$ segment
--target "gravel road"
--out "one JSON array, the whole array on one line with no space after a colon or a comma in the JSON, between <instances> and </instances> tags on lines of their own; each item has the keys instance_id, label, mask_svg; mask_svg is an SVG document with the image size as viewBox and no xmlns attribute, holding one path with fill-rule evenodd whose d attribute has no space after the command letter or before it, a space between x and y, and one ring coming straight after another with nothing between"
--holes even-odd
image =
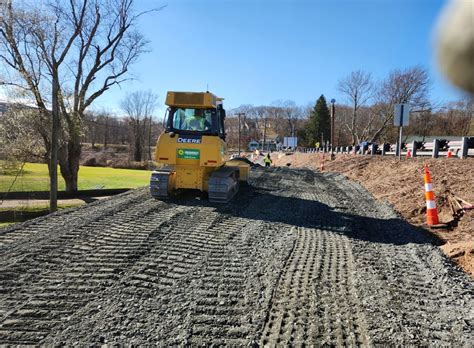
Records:
<instances>
[{"instance_id":1,"label":"gravel road","mask_svg":"<svg viewBox=\"0 0 474 348\"><path fill-rule=\"evenodd\" d=\"M0 230L0 344L85 345L111 344L206 345L362 345L393 344L470 346L474 340L472 328L474 321L473 282L440 252L435 240L424 231L416 228L399 219L390 207L377 201L363 188L339 175L316 173L305 169L273 168L251 172L251 186L244 186L234 200L226 205L215 204L189 193L167 202L153 200L145 188Z\"/></svg>"}]
</instances>

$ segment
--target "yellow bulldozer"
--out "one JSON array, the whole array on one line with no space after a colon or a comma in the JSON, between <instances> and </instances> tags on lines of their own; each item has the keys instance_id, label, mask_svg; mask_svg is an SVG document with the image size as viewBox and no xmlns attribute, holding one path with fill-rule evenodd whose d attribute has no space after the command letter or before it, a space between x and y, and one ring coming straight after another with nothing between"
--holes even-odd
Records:
<instances>
[{"instance_id":1,"label":"yellow bulldozer","mask_svg":"<svg viewBox=\"0 0 474 348\"><path fill-rule=\"evenodd\" d=\"M167 198L182 189L195 189L208 193L209 201L226 203L230 201L239 189L239 181L247 181L251 162L241 158L230 160L226 160L227 155L226 136L224 125L226 114L223 105L223 99L209 92L175 92L169 91L166 100L167 109L165 117L165 131L160 136L157 142L155 156L155 161L163 165L163 167L152 172L150 183L150 191L152 196L158 199Z\"/></svg>"}]
</instances>

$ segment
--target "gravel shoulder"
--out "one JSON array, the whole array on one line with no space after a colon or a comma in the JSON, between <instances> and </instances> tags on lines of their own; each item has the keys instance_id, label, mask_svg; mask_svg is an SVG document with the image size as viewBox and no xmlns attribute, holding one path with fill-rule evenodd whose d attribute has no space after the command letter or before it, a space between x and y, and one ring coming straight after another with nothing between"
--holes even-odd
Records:
<instances>
[{"instance_id":1,"label":"gravel shoulder","mask_svg":"<svg viewBox=\"0 0 474 348\"><path fill-rule=\"evenodd\" d=\"M324 174L302 169L273 168L252 171L250 186L244 186L234 200L226 205L215 205L190 193L166 202L153 200L145 189L140 189L82 207L65 211L0 230L0 276L2 280L0 306L0 344L80 345L117 344L152 345L296 345L300 344L357 345L395 344L469 346L473 339L474 287L471 279L438 250L439 241L425 231L400 219L390 206L377 200L364 188L338 174Z\"/></svg>"},{"instance_id":2,"label":"gravel shoulder","mask_svg":"<svg viewBox=\"0 0 474 348\"><path fill-rule=\"evenodd\" d=\"M325 171L339 173L359 183L378 199L391 205L405 219L412 224L420 226L425 224L426 219L425 215L426 209L424 197L423 166L427 164L431 173L440 221L445 223L454 220L448 204L448 196L454 195L474 204L474 178L472 174L474 166L474 157L462 160L455 158L448 159L444 158L434 159L424 157L396 159L392 156L358 156L343 154L338 154L335 161L329 161L327 155L324 162ZM468 210L454 228L449 230L438 229L430 231L444 243L441 247L442 251L457 263L474 279L474 210ZM293 167L304 167L320 171L322 159L322 154L296 153L287 157L282 154L273 156L276 165L285 166L288 162Z\"/></svg>"}]
</instances>

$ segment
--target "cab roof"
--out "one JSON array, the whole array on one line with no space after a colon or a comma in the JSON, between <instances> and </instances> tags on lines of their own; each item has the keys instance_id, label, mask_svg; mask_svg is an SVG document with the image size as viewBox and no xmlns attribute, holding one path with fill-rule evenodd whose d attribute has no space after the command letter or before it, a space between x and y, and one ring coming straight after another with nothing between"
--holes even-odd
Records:
<instances>
[{"instance_id":1,"label":"cab roof","mask_svg":"<svg viewBox=\"0 0 474 348\"><path fill-rule=\"evenodd\" d=\"M165 103L168 106L180 107L195 108L217 108L218 105L222 103L223 98L218 97L212 93L208 92L186 92L168 91Z\"/></svg>"}]
</instances>

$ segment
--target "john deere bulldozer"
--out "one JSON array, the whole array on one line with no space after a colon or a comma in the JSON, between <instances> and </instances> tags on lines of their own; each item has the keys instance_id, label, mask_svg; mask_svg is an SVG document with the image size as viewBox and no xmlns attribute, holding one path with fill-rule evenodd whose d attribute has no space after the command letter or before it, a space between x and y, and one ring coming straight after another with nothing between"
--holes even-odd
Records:
<instances>
[{"instance_id":1,"label":"john deere bulldozer","mask_svg":"<svg viewBox=\"0 0 474 348\"><path fill-rule=\"evenodd\" d=\"M209 201L228 203L237 192L239 187L239 181L247 181L250 163L242 159L237 159L226 161L227 150L225 140L224 121L226 114L223 106L222 99L209 92L202 93L190 92L168 92L166 99L167 110L165 118L165 131L160 136L157 142L155 157L156 162L162 164L162 168L153 172L151 176L150 189L152 196L158 199L164 199L183 189L195 189L208 193Z\"/></svg>"}]
</instances>

